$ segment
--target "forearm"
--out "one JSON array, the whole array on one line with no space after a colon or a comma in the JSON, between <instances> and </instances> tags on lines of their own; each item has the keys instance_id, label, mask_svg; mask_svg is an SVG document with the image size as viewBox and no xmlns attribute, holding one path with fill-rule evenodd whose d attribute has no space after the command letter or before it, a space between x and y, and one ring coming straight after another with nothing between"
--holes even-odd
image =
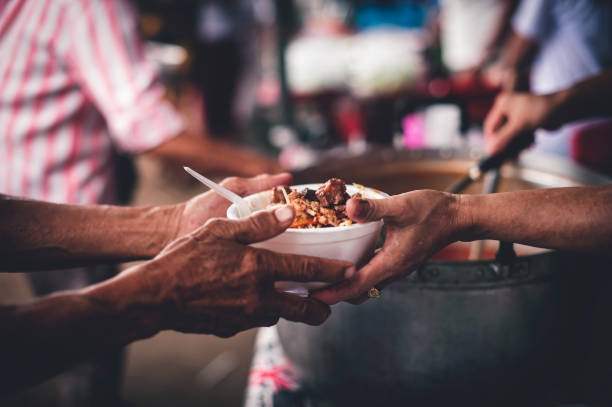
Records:
<instances>
[{"instance_id":1,"label":"forearm","mask_svg":"<svg viewBox=\"0 0 612 407\"><path fill-rule=\"evenodd\" d=\"M512 31L501 57L500 63L507 68L514 70L519 70L531 64L538 47L536 42L513 31Z\"/></svg>"},{"instance_id":2,"label":"forearm","mask_svg":"<svg viewBox=\"0 0 612 407\"><path fill-rule=\"evenodd\" d=\"M253 176L265 172L278 172L279 168L275 168L275 161L252 151L227 142L190 136L183 134L151 150L147 154L160 158L176 162L180 165L190 166L200 172L207 173L214 172L242 176Z\"/></svg>"},{"instance_id":3,"label":"forearm","mask_svg":"<svg viewBox=\"0 0 612 407\"><path fill-rule=\"evenodd\" d=\"M506 0L502 2L503 11L500 16L486 48L489 50L493 50L501 46L511 30L511 20L520 2L516 0Z\"/></svg>"},{"instance_id":4,"label":"forearm","mask_svg":"<svg viewBox=\"0 0 612 407\"><path fill-rule=\"evenodd\" d=\"M37 201L26 200L0 195L0 256L3 260L0 264L0 270L10 271L68 267L72 266L92 264L102 261L109 262L119 262L153 257L168 243L178 224L176 207L131 208L108 206L83 206L54 204Z\"/></svg>"},{"instance_id":5,"label":"forearm","mask_svg":"<svg viewBox=\"0 0 612 407\"><path fill-rule=\"evenodd\" d=\"M2 327L0 337L0 394L16 391L26 386L34 384L62 371L75 363L102 355L138 339L149 337L158 331L159 325L154 312L150 312L151 304L140 297L133 284L124 284L122 275L112 280L82 291L58 293L23 305L0 307L0 323Z\"/></svg>"},{"instance_id":6,"label":"forearm","mask_svg":"<svg viewBox=\"0 0 612 407\"><path fill-rule=\"evenodd\" d=\"M534 60L537 53L538 47L537 43L530 39L517 34L513 31L504 50L500 59L500 65L507 73L502 85L503 89L508 92L515 91L527 91L529 88L529 73Z\"/></svg>"},{"instance_id":7,"label":"forearm","mask_svg":"<svg viewBox=\"0 0 612 407\"><path fill-rule=\"evenodd\" d=\"M521 243L541 247L564 250L583 251L604 251L612 248L612 186L550 189L523 191L485 195L461 195L459 209L460 229L459 238L466 241L484 239L491 239Z\"/></svg>"},{"instance_id":8,"label":"forearm","mask_svg":"<svg viewBox=\"0 0 612 407\"><path fill-rule=\"evenodd\" d=\"M553 112L550 120L553 126L591 117L603 116L612 114L612 106L609 102L612 97L612 70L606 70L597 75L593 76L575 84L567 89L554 93L550 95L556 107Z\"/></svg>"}]
</instances>

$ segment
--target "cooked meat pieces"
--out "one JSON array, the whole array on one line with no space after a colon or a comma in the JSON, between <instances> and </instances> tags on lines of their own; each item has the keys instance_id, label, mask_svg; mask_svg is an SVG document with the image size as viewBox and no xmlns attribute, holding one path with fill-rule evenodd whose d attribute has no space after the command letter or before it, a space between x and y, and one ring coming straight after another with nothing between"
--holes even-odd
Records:
<instances>
[{"instance_id":1,"label":"cooked meat pieces","mask_svg":"<svg viewBox=\"0 0 612 407\"><path fill-rule=\"evenodd\" d=\"M333 208L327 208L322 206L318 200L311 201L299 196L299 193L293 192L289 197L296 213L295 221L291 227L298 228L314 228L338 226L344 222L350 222L345 211L340 211Z\"/></svg>"},{"instance_id":2,"label":"cooked meat pieces","mask_svg":"<svg viewBox=\"0 0 612 407\"><path fill-rule=\"evenodd\" d=\"M353 224L346 212L346 201L351 197L346 191L346 184L340 179L334 178L329 180L316 191L306 188L300 191L294 190L287 187L274 187L272 204L283 204L287 202L286 197L294 208L296 216L291 228L315 228L330 227ZM360 199L361 195L358 193L352 196Z\"/></svg>"},{"instance_id":3,"label":"cooked meat pieces","mask_svg":"<svg viewBox=\"0 0 612 407\"><path fill-rule=\"evenodd\" d=\"M315 192L318 199L322 206L326 207L330 207L334 205L344 205L350 197L346 191L346 186L344 182L340 179L336 178L331 178Z\"/></svg>"},{"instance_id":4,"label":"cooked meat pieces","mask_svg":"<svg viewBox=\"0 0 612 407\"><path fill-rule=\"evenodd\" d=\"M305 199L309 201L318 201L318 198L315 191L311 189L306 188L304 189L298 193L300 197Z\"/></svg>"}]
</instances>

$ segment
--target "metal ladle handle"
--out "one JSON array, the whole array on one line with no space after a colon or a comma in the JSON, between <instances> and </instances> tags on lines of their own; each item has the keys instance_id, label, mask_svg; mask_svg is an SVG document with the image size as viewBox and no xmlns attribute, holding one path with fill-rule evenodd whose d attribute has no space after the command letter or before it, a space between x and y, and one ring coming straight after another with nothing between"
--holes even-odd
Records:
<instances>
[{"instance_id":1,"label":"metal ladle handle","mask_svg":"<svg viewBox=\"0 0 612 407\"><path fill-rule=\"evenodd\" d=\"M523 133L511 140L504 150L484 158L470 168L467 176L462 179L448 188L448 192L456 194L460 193L473 183L483 177L483 175L489 171L500 168L504 162L517 156L523 150L533 143L534 139L533 133ZM492 193L496 191L497 185L493 191L488 193Z\"/></svg>"},{"instance_id":2,"label":"metal ladle handle","mask_svg":"<svg viewBox=\"0 0 612 407\"><path fill-rule=\"evenodd\" d=\"M498 250L495 258L497 262L503 265L509 265L513 263L517 256L513 246L513 243L511 242L500 241Z\"/></svg>"}]
</instances>

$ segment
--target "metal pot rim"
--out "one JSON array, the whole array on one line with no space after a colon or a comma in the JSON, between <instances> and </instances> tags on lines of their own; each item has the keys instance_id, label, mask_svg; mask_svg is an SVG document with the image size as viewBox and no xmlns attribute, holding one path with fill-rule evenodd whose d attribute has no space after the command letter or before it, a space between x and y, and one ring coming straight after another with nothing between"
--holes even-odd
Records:
<instances>
[{"instance_id":1,"label":"metal pot rim","mask_svg":"<svg viewBox=\"0 0 612 407\"><path fill-rule=\"evenodd\" d=\"M559 264L567 259L568 253L557 251L550 251L542 253L520 256L511 264L507 265L501 264L495 260L462 260L458 261L440 260L426 262L404 279L395 283L387 289L394 287L400 290L404 288L435 289L486 289L534 283L540 280L546 280L554 278Z\"/></svg>"}]
</instances>

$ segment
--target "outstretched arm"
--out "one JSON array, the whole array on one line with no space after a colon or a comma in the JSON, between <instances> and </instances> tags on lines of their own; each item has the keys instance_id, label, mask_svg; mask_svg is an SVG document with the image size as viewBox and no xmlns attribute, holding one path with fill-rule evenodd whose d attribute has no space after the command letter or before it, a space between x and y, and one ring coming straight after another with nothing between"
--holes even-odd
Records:
<instances>
[{"instance_id":1,"label":"outstretched arm","mask_svg":"<svg viewBox=\"0 0 612 407\"><path fill-rule=\"evenodd\" d=\"M0 195L0 271L16 271L50 269L107 262L120 262L141 259L150 259L162 250L170 241L199 227L212 217L224 216L229 202L215 193L209 191L181 204L161 207L149 207L131 208L111 206L83 206L54 204ZM292 175L285 173L271 176L263 175L249 179L229 178L221 184L241 195L247 195L271 188L277 185L288 185Z\"/></svg>"},{"instance_id":2,"label":"outstretched arm","mask_svg":"<svg viewBox=\"0 0 612 407\"><path fill-rule=\"evenodd\" d=\"M456 195L435 191L415 191L379 200L350 200L347 209L351 218L359 222L365 222L383 219L387 228L387 237L383 248L348 282L317 293L314 297L331 304L348 299L363 298L362 294L375 285L380 288L409 274L415 267L452 242L485 239L502 240L555 249L590 252L603 252L612 249L612 185L587 187L533 190L483 195Z\"/></svg>"},{"instance_id":3,"label":"outstretched arm","mask_svg":"<svg viewBox=\"0 0 612 407\"><path fill-rule=\"evenodd\" d=\"M146 152L145 154L176 163L182 166L186 165L206 174L212 172L235 174L239 176L252 176L263 173L275 173L283 170L277 160L260 154L250 149L225 141L210 138L196 137L183 133L165 142Z\"/></svg>"},{"instance_id":4,"label":"outstretched arm","mask_svg":"<svg viewBox=\"0 0 612 407\"><path fill-rule=\"evenodd\" d=\"M259 212L248 218L235 221L217 218L209 221L202 227L174 241L152 260L125 271L114 278L79 291L58 293L23 305L0 306L0 395L37 382L79 361L99 355L138 339L147 338L162 330L171 329L183 332L214 334L225 338L248 328L274 325L280 317L316 325L321 323L331 314L328 306L312 298L304 298L275 291L274 281L325 281L335 283L354 273L353 265L340 261L276 253L252 248L248 244L271 238L285 230L293 222L294 214L292 207L283 207L273 211Z\"/></svg>"},{"instance_id":5,"label":"outstretched arm","mask_svg":"<svg viewBox=\"0 0 612 407\"><path fill-rule=\"evenodd\" d=\"M115 262L152 258L170 241L170 237L175 231L180 216L174 207L129 208L109 206L82 206L57 204L21 199L0 195L0 256L7 261L1 262L0 271L13 271L50 268L50 269L98 263L102 261Z\"/></svg>"},{"instance_id":6,"label":"outstretched arm","mask_svg":"<svg viewBox=\"0 0 612 407\"><path fill-rule=\"evenodd\" d=\"M563 250L589 252L603 252L612 248L612 185L574 188L546 189L493 194L489 195L460 195L459 214L458 239L466 241L490 239L515 242L540 247Z\"/></svg>"}]
</instances>

